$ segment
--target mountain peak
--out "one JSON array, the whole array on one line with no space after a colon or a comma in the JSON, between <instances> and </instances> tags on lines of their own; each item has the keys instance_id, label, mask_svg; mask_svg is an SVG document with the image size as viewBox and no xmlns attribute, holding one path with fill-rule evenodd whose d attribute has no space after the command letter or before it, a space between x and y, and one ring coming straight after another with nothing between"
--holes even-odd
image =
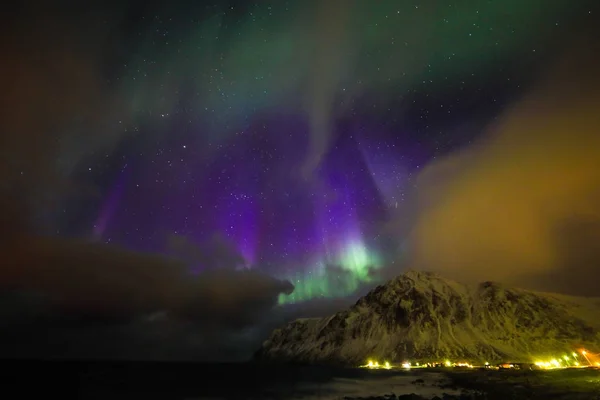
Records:
<instances>
[{"instance_id":1,"label":"mountain peak","mask_svg":"<svg viewBox=\"0 0 600 400\"><path fill-rule=\"evenodd\" d=\"M411 269L409 269L402 274L397 277L400 278L422 279L429 279L434 278L440 276L438 274L430 271L426 271Z\"/></svg>"},{"instance_id":2,"label":"mountain peak","mask_svg":"<svg viewBox=\"0 0 600 400\"><path fill-rule=\"evenodd\" d=\"M439 274L429 271L425 271L419 270L409 269L388 283L396 281L411 280L412 281L427 282L441 278Z\"/></svg>"}]
</instances>

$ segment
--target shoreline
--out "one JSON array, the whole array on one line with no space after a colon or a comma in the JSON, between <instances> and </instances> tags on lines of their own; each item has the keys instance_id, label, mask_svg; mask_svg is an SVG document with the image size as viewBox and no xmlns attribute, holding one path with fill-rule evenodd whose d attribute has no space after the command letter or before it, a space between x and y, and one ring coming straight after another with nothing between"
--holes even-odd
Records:
<instances>
[{"instance_id":1,"label":"shoreline","mask_svg":"<svg viewBox=\"0 0 600 400\"><path fill-rule=\"evenodd\" d=\"M55 394L83 399L107 396L128 398L243 399L369 400L440 399L449 400L483 398L490 400L511 398L519 400L540 398L569 399L574 392L580 400L596 400L600 394L600 368L528 371L522 370L438 369L422 369L406 370L396 369L338 368L319 366L284 366L280 365L260 366L253 363L226 364L149 362L63 361L3 360L5 390L13 389L24 395Z\"/></svg>"}]
</instances>

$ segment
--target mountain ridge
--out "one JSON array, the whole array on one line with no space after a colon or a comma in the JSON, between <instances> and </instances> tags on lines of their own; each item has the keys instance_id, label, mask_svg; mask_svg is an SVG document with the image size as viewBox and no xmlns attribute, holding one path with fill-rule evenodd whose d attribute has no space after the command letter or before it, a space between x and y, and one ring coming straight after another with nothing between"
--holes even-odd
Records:
<instances>
[{"instance_id":1,"label":"mountain ridge","mask_svg":"<svg viewBox=\"0 0 600 400\"><path fill-rule=\"evenodd\" d=\"M490 281L474 285L462 284L442 277L435 273L423 271L408 271L383 285L377 286L352 306L329 317L297 319L274 331L254 356L256 360L357 365L364 363L367 358L385 359L395 363L405 360L437 361L447 359L461 359L483 362L517 361L530 362L532 358L568 353L583 347L600 348L600 298L576 297L509 287Z\"/></svg>"}]
</instances>

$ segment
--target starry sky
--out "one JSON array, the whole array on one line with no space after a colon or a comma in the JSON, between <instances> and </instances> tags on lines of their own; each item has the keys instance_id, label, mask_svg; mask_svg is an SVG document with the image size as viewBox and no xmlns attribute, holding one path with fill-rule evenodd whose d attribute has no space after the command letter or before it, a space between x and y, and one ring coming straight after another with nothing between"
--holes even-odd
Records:
<instances>
[{"instance_id":1,"label":"starry sky","mask_svg":"<svg viewBox=\"0 0 600 400\"><path fill-rule=\"evenodd\" d=\"M574 81L576 66L542 79L577 44L586 49L589 32L578 33L596 17L594 2L541 1L368 1L334 0L326 1L230 1L199 3L172 1L160 6L141 1L95 4L75 13L66 1L51 10L30 2L13 8L4 50L2 110L3 238L11 266L3 272L7 289L31 290L53 300L52 322L66 309L82 314L119 314L119 324L85 329L76 335L85 343L95 342L101 330L104 337L136 337L130 322L142 314L163 322L165 308L181 318L162 325L148 342L175 337L189 347L166 346L163 354L179 354L192 345L214 341L219 331L256 340L256 317L280 306L300 314L321 314L410 267L435 269L467 279L496 278L545 289L568 291L573 288L551 286L557 275L536 273L561 270L555 242L537 222L565 216L565 206L531 218L536 203L561 202L561 193L588 193L599 181L593 172L586 181L580 171L596 171L593 134L597 120L582 122L583 139L564 151L565 137L522 116L525 111L555 97L563 100L546 114L576 102L558 82ZM581 206L576 212L587 216L568 230L596 232L596 206ZM529 221L528 229L485 219L504 210L509 221ZM531 188L531 197L518 191L541 180L539 174L554 175L554 184ZM131 265L136 256L160 270L159 276ZM507 262L532 273L526 279L505 266ZM233 314L242 315L232 327L222 322ZM510 208L514 198L536 199ZM563 165L550 149L566 154ZM581 159L580 165L568 171L572 158ZM587 294L600 294L597 286L587 286ZM521 187L514 189L515 176L522 176ZM583 198L574 194L564 205ZM201 340L189 333L205 333Z\"/></svg>"}]
</instances>

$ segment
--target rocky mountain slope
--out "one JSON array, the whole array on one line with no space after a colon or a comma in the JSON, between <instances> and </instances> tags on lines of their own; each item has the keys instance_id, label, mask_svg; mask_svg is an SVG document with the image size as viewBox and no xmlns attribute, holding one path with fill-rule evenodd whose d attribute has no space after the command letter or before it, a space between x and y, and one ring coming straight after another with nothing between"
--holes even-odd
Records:
<instances>
[{"instance_id":1,"label":"rocky mountain slope","mask_svg":"<svg viewBox=\"0 0 600 400\"><path fill-rule=\"evenodd\" d=\"M410 271L373 290L347 310L326 318L296 320L274 331L254 357L259 360L268 360L356 365L364 363L367 358L399 362L405 360L454 360L531 362L533 358L559 356L583 348L600 351L600 298L582 298L510 288L491 282L470 286L445 279L433 273Z\"/></svg>"}]
</instances>

